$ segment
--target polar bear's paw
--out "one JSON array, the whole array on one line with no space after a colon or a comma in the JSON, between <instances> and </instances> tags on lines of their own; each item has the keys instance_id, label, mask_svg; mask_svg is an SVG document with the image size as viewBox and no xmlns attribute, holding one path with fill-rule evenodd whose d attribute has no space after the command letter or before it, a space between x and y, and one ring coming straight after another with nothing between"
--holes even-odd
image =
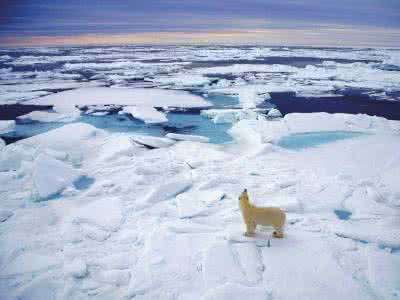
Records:
<instances>
[{"instance_id":1,"label":"polar bear's paw","mask_svg":"<svg viewBox=\"0 0 400 300\"><path fill-rule=\"evenodd\" d=\"M274 231L273 234L274 237L277 238L283 238L283 233L281 232Z\"/></svg>"}]
</instances>

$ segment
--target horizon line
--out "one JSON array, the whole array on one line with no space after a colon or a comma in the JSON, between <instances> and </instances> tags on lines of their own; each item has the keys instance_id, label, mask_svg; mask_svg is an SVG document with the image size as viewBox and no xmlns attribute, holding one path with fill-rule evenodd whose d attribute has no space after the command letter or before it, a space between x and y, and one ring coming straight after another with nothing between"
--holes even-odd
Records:
<instances>
[{"instance_id":1,"label":"horizon line","mask_svg":"<svg viewBox=\"0 0 400 300\"><path fill-rule=\"evenodd\" d=\"M373 47L386 48L400 48L400 30L376 28L361 29L357 28L341 28L301 29L280 29L238 30L187 32L183 31L157 32L145 32L110 34L86 34L57 36L43 35L24 37L0 37L0 45L4 47L67 46L92 46L97 45L101 46L124 45L200 45L227 45L237 46L241 45L284 46L332 47L375 48Z\"/></svg>"}]
</instances>

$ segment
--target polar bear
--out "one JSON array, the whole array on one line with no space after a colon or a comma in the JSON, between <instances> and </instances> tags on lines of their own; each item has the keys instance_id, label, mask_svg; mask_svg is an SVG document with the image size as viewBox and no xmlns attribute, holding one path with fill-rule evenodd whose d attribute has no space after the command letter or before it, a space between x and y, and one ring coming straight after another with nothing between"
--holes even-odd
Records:
<instances>
[{"instance_id":1,"label":"polar bear","mask_svg":"<svg viewBox=\"0 0 400 300\"><path fill-rule=\"evenodd\" d=\"M272 225L275 230L273 236L277 238L283 238L283 229L285 222L286 217L285 212L281 209L277 207L256 207L250 203L246 188L241 194L239 198L239 204L243 219L246 226L246 236L252 236L255 234L256 226L259 225Z\"/></svg>"}]
</instances>

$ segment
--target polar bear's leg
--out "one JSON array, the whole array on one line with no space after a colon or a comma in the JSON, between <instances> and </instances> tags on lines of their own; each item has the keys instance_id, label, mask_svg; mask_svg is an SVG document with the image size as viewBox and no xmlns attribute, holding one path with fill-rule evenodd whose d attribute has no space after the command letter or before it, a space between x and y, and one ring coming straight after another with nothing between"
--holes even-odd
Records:
<instances>
[{"instance_id":1,"label":"polar bear's leg","mask_svg":"<svg viewBox=\"0 0 400 300\"><path fill-rule=\"evenodd\" d=\"M247 223L246 224L246 231L245 235L248 236L254 236L255 234L256 224L253 222L249 222Z\"/></svg>"},{"instance_id":2,"label":"polar bear's leg","mask_svg":"<svg viewBox=\"0 0 400 300\"><path fill-rule=\"evenodd\" d=\"M283 238L283 228L279 227L276 227L274 232L273 231L273 236L276 238Z\"/></svg>"}]
</instances>

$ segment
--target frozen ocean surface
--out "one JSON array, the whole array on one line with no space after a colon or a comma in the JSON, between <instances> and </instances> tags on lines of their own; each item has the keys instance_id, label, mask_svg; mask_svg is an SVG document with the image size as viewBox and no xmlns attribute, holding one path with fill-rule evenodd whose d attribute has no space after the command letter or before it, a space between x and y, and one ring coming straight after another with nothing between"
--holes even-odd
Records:
<instances>
[{"instance_id":1,"label":"frozen ocean surface","mask_svg":"<svg viewBox=\"0 0 400 300\"><path fill-rule=\"evenodd\" d=\"M0 299L56 299L60 300L115 299L276 299L280 300L399 299L400 295L400 137L400 53L399 49L226 46L100 46L78 47L0 49ZM283 239L273 238L271 228L258 226L254 237L246 237L237 198L244 188L248 189L251 202L260 206L279 206L287 213Z\"/></svg>"}]
</instances>

